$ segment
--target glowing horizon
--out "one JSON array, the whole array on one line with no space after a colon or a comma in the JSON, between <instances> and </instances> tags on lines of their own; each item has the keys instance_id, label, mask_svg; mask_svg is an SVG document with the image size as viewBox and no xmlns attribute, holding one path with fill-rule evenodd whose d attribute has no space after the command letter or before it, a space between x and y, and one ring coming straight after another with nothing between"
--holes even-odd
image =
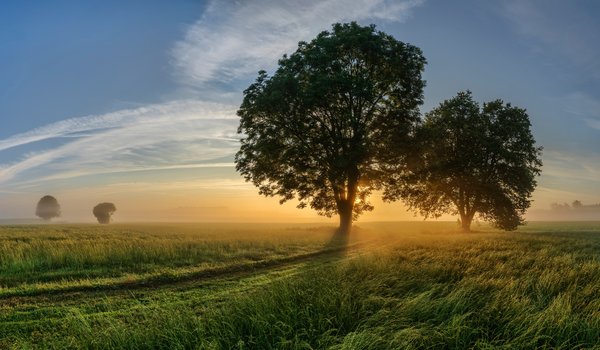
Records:
<instances>
[{"instance_id":1,"label":"glowing horizon","mask_svg":"<svg viewBox=\"0 0 600 350\"><path fill-rule=\"evenodd\" d=\"M96 203L107 201L116 203L115 221L148 220L169 221L338 221L320 217L310 209L298 210L292 202L280 206L277 198L263 198L233 170L233 155L239 148L236 111L241 101L242 91L254 80L259 69L273 70L282 54L293 52L299 40L309 40L335 22L355 20L364 24L373 23L394 37L422 48L427 61L424 113L462 89L471 89L479 103L499 98L529 110L537 143L544 147L542 172L527 219L551 218L550 203L579 200L587 204L600 203L600 50L594 42L600 29L590 9L578 5L532 1L507 1L500 5L468 3L440 4L425 0L336 0L297 2L259 0L252 2L226 3L215 1L193 3L175 2L172 6L107 3L101 16L93 5L73 5L59 11L40 2L32 9L18 5L3 5L3 35L10 39L5 58L0 57L0 114L5 122L0 135L0 218L33 218L36 201L46 193L57 197L63 209L63 221L95 221L90 211ZM359 221L422 220L399 203L383 203L376 193L371 198L376 210L361 217ZM161 35L151 36L144 28L159 27ZM563 18L564 12L580 18L576 24ZM106 27L105 14L112 26Z\"/></svg>"}]
</instances>

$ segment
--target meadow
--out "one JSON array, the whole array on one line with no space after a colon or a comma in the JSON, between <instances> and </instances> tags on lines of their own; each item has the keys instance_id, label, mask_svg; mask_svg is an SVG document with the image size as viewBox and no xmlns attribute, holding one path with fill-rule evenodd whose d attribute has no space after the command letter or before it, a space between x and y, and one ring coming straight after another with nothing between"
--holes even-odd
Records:
<instances>
[{"instance_id":1,"label":"meadow","mask_svg":"<svg viewBox=\"0 0 600 350\"><path fill-rule=\"evenodd\" d=\"M349 237L337 237L333 226L280 224L150 224L88 225L28 225L0 226L0 348L12 349L462 349L600 349L600 222L532 223L514 232L499 232L487 226L474 226L474 233L457 233L456 223L432 222L400 222L392 223L359 223Z\"/></svg>"}]
</instances>

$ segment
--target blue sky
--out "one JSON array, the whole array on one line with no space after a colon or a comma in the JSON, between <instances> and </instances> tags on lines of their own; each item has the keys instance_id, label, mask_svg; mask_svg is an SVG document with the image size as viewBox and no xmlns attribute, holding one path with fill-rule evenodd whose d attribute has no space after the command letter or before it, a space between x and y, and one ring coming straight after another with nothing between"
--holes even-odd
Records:
<instances>
[{"instance_id":1,"label":"blue sky","mask_svg":"<svg viewBox=\"0 0 600 350\"><path fill-rule=\"evenodd\" d=\"M241 91L253 81L259 69L274 70L278 57L295 49L298 40L309 40L335 22L355 20L364 24L375 23L381 30L421 48L429 61L424 74L427 81L424 112L463 89L471 89L479 102L499 98L529 110L537 142L544 147L544 166L532 211L548 208L550 203L579 199L586 203L600 203L600 46L599 1L532 1L337 0L277 1L273 0L225 1L74 1L2 2L0 6L0 178L0 218L31 216L36 199L49 192L58 196L66 219L78 220L89 217L88 209L101 200L114 200L123 219L142 219L147 212L162 220L175 208L186 208L191 219L216 207L229 218L243 220L281 212L280 218L293 218L297 210L292 206L279 207L276 199L263 199L233 171L232 160L237 147L235 112L241 101ZM400 205L377 204L377 209L365 219L411 218ZM306 209L301 215L306 221L318 218Z\"/></svg>"}]
</instances>

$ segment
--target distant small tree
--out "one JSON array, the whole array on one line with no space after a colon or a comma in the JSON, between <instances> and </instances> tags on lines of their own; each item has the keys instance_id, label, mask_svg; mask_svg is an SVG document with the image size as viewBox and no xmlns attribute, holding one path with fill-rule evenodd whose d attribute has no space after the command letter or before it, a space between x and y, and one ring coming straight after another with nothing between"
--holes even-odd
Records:
<instances>
[{"instance_id":1,"label":"distant small tree","mask_svg":"<svg viewBox=\"0 0 600 350\"><path fill-rule=\"evenodd\" d=\"M50 220L56 217L60 217L61 213L60 206L56 198L50 195L44 195L38 202L35 215L45 220Z\"/></svg>"},{"instance_id":2,"label":"distant small tree","mask_svg":"<svg viewBox=\"0 0 600 350\"><path fill-rule=\"evenodd\" d=\"M577 200L575 200L574 202L573 200L572 206L574 209L578 209L583 207L583 205L581 201Z\"/></svg>"},{"instance_id":3,"label":"distant small tree","mask_svg":"<svg viewBox=\"0 0 600 350\"><path fill-rule=\"evenodd\" d=\"M445 213L458 214L463 231L470 231L471 222L476 214L483 219L504 230L513 230L524 223L523 216L530 205L530 197L536 185L536 176L540 174L541 162L541 148L535 146L535 141L531 132L529 118L525 110L497 100L483 104L483 109L473 100L471 92L459 92L456 97L445 101L426 115L415 139L421 143L407 170L398 174L384 190L384 199L390 200L403 199L409 206L426 217L438 217Z\"/></svg>"},{"instance_id":4,"label":"distant small tree","mask_svg":"<svg viewBox=\"0 0 600 350\"><path fill-rule=\"evenodd\" d=\"M110 223L112 215L116 210L116 206L112 203L105 202L97 205L93 208L93 214L97 219L100 224L106 224Z\"/></svg>"},{"instance_id":5,"label":"distant small tree","mask_svg":"<svg viewBox=\"0 0 600 350\"><path fill-rule=\"evenodd\" d=\"M297 197L300 209L309 206L324 216L340 215L339 233L349 233L353 219L374 207L367 200L371 192L381 187L383 164L389 160L390 145L393 141L399 154L408 143L408 136L418 119L418 107L422 102L424 81L420 78L426 61L419 48L399 41L371 26L364 27L354 23L334 24L331 32L323 31L311 42L300 42L294 53L279 60L279 67L272 77L261 71L255 83L244 91L244 99L238 111L240 118L241 147L235 158L236 168L245 178L259 188L259 193L268 196L279 196L282 203Z\"/></svg>"}]
</instances>

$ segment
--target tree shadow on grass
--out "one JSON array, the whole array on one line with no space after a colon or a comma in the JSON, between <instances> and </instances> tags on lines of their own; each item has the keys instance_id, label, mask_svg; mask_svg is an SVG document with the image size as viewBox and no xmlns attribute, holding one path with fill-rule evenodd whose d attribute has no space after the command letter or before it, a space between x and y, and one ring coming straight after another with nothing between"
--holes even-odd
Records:
<instances>
[{"instance_id":1,"label":"tree shadow on grass","mask_svg":"<svg viewBox=\"0 0 600 350\"><path fill-rule=\"evenodd\" d=\"M341 257L345 256L350 249L354 248L354 246L350 244L350 238L352 233L341 232L336 229L331 237L323 247L320 251L324 253L329 253L334 256Z\"/></svg>"},{"instance_id":2,"label":"tree shadow on grass","mask_svg":"<svg viewBox=\"0 0 600 350\"><path fill-rule=\"evenodd\" d=\"M340 247L347 246L349 243L350 235L352 234L340 232L336 230L327 244L326 247Z\"/></svg>"}]
</instances>

